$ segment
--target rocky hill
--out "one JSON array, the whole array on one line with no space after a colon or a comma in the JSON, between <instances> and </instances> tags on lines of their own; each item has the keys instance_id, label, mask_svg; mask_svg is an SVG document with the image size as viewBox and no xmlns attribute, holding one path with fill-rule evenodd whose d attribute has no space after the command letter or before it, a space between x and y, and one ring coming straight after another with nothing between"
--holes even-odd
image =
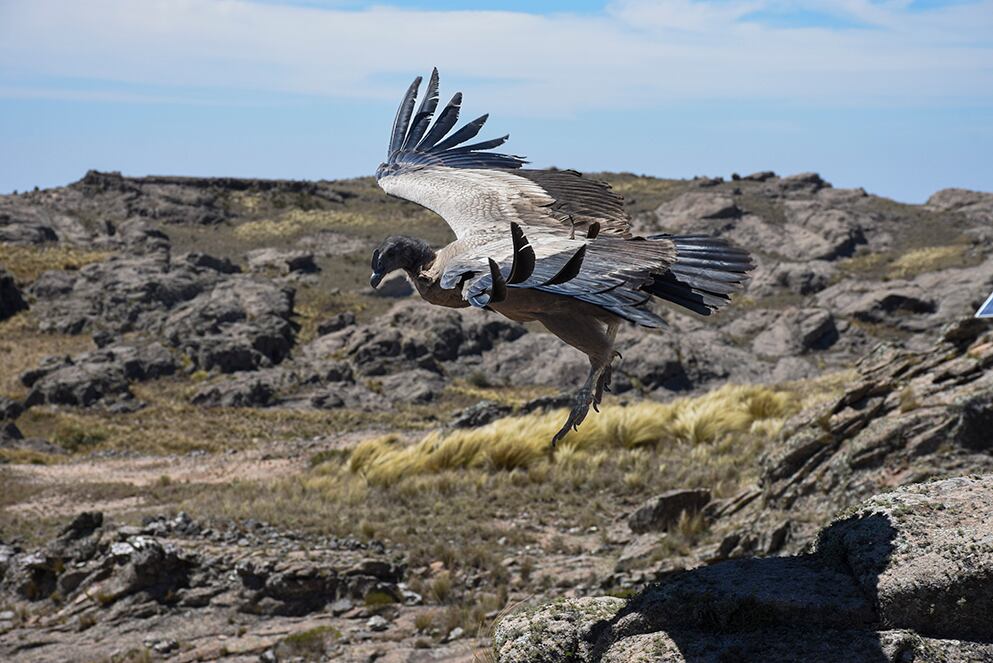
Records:
<instances>
[{"instance_id":1,"label":"rocky hill","mask_svg":"<svg viewBox=\"0 0 993 663\"><path fill-rule=\"evenodd\" d=\"M659 334L623 329L613 395L600 417L618 422L610 432L592 422L555 457L528 436L586 373L585 358L544 333L479 311L433 309L416 300L401 276L377 293L367 287L369 253L381 237L398 231L444 244L449 230L429 212L384 196L370 179L306 182L164 177L134 178L94 171L67 187L0 197L0 651L1 656L23 660L130 659L293 658L420 660L420 654L470 660L490 646L505 660L559 660L554 652L527 659L535 633L549 627L564 638L546 640L585 659L708 660L748 651L771 660L806 632L813 661L843 636L864 660L902 660L955 650L981 659L991 637L953 605L936 607L927 626L920 606L948 593L902 552L926 544L950 565L970 565L961 598L971 607L990 590L989 519L975 505L990 498L993 336L988 324L968 318L993 287L993 194L945 189L920 207L832 187L813 173L781 178L771 173L675 181L620 174L602 174L624 197L639 230L720 234L753 251L759 264L746 295L713 320L665 309L671 328ZM960 522L963 534L926 542L915 533L924 513ZM403 452L405 475L384 483L381 464ZM887 559L864 549L884 529L893 530ZM979 478L920 488L926 481L979 474ZM500 439L503 456L472 454ZM565 596L572 601L541 608L541 601Z\"/></svg>"}]
</instances>

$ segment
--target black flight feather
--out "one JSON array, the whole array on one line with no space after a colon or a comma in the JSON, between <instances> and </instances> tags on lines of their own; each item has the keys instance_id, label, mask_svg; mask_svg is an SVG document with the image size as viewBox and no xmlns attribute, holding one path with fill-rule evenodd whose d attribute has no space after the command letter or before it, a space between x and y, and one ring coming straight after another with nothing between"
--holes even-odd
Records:
<instances>
[{"instance_id":1,"label":"black flight feather","mask_svg":"<svg viewBox=\"0 0 993 663\"><path fill-rule=\"evenodd\" d=\"M488 114L485 114L472 121L462 127L450 136L433 147L433 151L442 151L447 150L475 137L488 119Z\"/></svg>"},{"instance_id":2,"label":"black flight feather","mask_svg":"<svg viewBox=\"0 0 993 663\"><path fill-rule=\"evenodd\" d=\"M462 98L461 93L455 95L431 126L431 121L438 104L438 74L434 69L428 84L427 92L415 115L413 110L421 79L417 78L408 89L396 114L387 159L387 167L377 173L380 178L403 172L405 166L413 168L432 165L440 165L455 168L488 168L519 169L527 162L523 157L486 151L504 143L508 136L467 145L462 144L478 135L488 116L484 115L463 126L446 139L446 135L455 125L459 115Z\"/></svg>"},{"instance_id":3,"label":"black flight feather","mask_svg":"<svg viewBox=\"0 0 993 663\"><path fill-rule=\"evenodd\" d=\"M506 282L510 284L519 284L528 279L534 271L536 260L534 249L529 243L519 224L511 221L511 230L513 245L513 261L510 274Z\"/></svg>"},{"instance_id":4,"label":"black flight feather","mask_svg":"<svg viewBox=\"0 0 993 663\"><path fill-rule=\"evenodd\" d=\"M503 277L498 264L492 258L488 259L490 271L491 285L491 291L490 302L497 303L504 301L507 296L507 282Z\"/></svg>"},{"instance_id":5,"label":"black flight feather","mask_svg":"<svg viewBox=\"0 0 993 663\"><path fill-rule=\"evenodd\" d=\"M542 284L544 286L557 285L568 281L574 278L578 275L585 257L586 247L584 243L553 278Z\"/></svg>"},{"instance_id":6,"label":"black flight feather","mask_svg":"<svg viewBox=\"0 0 993 663\"><path fill-rule=\"evenodd\" d=\"M389 149L389 154L391 158L402 149L404 140L406 136L417 93L422 79L419 75L416 77L407 90L395 117Z\"/></svg>"},{"instance_id":7,"label":"black flight feather","mask_svg":"<svg viewBox=\"0 0 993 663\"><path fill-rule=\"evenodd\" d=\"M462 154L470 152L486 150L504 144L509 138L509 134L498 138L449 149L447 153L454 154Z\"/></svg>"},{"instance_id":8,"label":"black flight feather","mask_svg":"<svg viewBox=\"0 0 993 663\"><path fill-rule=\"evenodd\" d=\"M412 149L421 140L428 128L438 104L439 97L438 93L439 77L437 68L433 68L426 92L403 143L402 150Z\"/></svg>"},{"instance_id":9,"label":"black flight feather","mask_svg":"<svg viewBox=\"0 0 993 663\"><path fill-rule=\"evenodd\" d=\"M424 152L431 150L451 129L457 122L459 117L462 98L461 92L454 94L452 99L443 110L430 130L418 144L414 149L417 151Z\"/></svg>"}]
</instances>

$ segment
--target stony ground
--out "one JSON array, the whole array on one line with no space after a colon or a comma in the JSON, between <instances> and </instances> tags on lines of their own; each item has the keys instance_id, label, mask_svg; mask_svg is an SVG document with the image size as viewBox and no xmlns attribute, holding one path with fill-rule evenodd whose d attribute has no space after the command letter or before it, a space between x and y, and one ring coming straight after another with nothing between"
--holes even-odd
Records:
<instances>
[{"instance_id":1,"label":"stony ground","mask_svg":"<svg viewBox=\"0 0 993 663\"><path fill-rule=\"evenodd\" d=\"M378 294L367 287L369 252L384 235L400 231L443 244L448 229L427 211L383 196L369 179L325 183L123 176L92 172L68 187L0 197L0 656L17 660L489 660L514 638L492 635L502 617L562 597L630 596L676 572L805 550L835 515L881 491L938 478L993 471L990 443L993 341L988 326L967 318L993 287L993 195L959 190L938 191L924 206L903 205L856 190L836 190L813 174L671 181L621 174L603 174L624 197L639 231L719 233L752 250L759 264L750 288L727 313L708 320L666 310L672 329L659 335L624 329L610 410L628 413L620 439L586 448L566 440L559 454L423 465L415 475L385 484L369 471L368 449L403 448L431 432L475 429L507 415L540 417L585 375L584 358L546 334L478 311L434 310L415 300L401 277ZM636 421L646 402L665 403L689 396L664 434ZM748 393L741 422L727 417L727 383L763 385ZM931 637L980 642L990 637L965 625ZM586 598L610 613L621 599ZM913 620L887 625L916 634ZM884 619L872 601L866 619Z\"/></svg>"}]
</instances>

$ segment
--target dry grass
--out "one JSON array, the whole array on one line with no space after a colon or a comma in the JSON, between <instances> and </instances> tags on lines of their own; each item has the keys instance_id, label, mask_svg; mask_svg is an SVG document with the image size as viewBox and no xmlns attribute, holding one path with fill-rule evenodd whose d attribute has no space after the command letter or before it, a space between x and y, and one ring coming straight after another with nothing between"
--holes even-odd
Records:
<instances>
[{"instance_id":1,"label":"dry grass","mask_svg":"<svg viewBox=\"0 0 993 663\"><path fill-rule=\"evenodd\" d=\"M20 375L27 370L36 368L43 358L52 355L67 355L93 349L91 339L87 336L73 336L58 334L43 334L38 331L36 321L31 311L24 311L0 323L0 394L17 398L23 397L27 391L20 382Z\"/></svg>"},{"instance_id":2,"label":"dry grass","mask_svg":"<svg viewBox=\"0 0 993 663\"><path fill-rule=\"evenodd\" d=\"M847 258L843 258L837 262L839 271L842 275L863 274L873 274L877 272L885 266L888 258L888 254L882 253L864 253Z\"/></svg>"},{"instance_id":3,"label":"dry grass","mask_svg":"<svg viewBox=\"0 0 993 663\"><path fill-rule=\"evenodd\" d=\"M0 243L0 265L12 273L19 282L29 283L35 280L45 271L58 269L69 270L76 270L86 265L107 259L111 254L106 252L79 249L63 243L39 246L25 246Z\"/></svg>"},{"instance_id":4,"label":"dry grass","mask_svg":"<svg viewBox=\"0 0 993 663\"><path fill-rule=\"evenodd\" d=\"M555 457L559 459L581 454L586 456L613 449L630 449L680 445L715 445L719 450L733 443L738 435L754 430L765 438L777 433L782 420L796 409L797 403L789 393L760 386L726 386L700 397L679 399L670 403L642 402L623 407L607 407L599 414L591 414L577 432L571 432L561 441ZM529 468L542 460L552 460L549 442L567 416L566 409L549 413L502 419L480 428L456 431L447 435L432 432L415 445L403 446L390 436L368 440L357 446L350 461L350 469L376 484L392 485L404 478L456 469L512 470Z\"/></svg>"},{"instance_id":5,"label":"dry grass","mask_svg":"<svg viewBox=\"0 0 993 663\"><path fill-rule=\"evenodd\" d=\"M909 279L920 274L950 268L974 264L975 260L967 256L967 245L963 244L911 248L902 253L895 251L864 253L840 260L838 264L841 276L860 275L873 278L890 279Z\"/></svg>"},{"instance_id":6,"label":"dry grass","mask_svg":"<svg viewBox=\"0 0 993 663\"><path fill-rule=\"evenodd\" d=\"M754 459L775 439L785 417L837 388L832 382L782 391L760 386L728 386L705 395L664 404L649 402L606 408L565 439L552 454L548 443L565 412L508 418L476 430L455 431L446 436L434 432L408 447L393 435L364 441L350 452L322 454L299 475L264 481L234 481L191 498L183 508L226 517L250 517L299 529L394 542L408 549L412 566L442 559L449 569L473 567L496 579L506 574L498 565L502 553L535 539L509 515L525 512L552 513L559 520L581 528L604 527L616 516L617 505L643 499L646 493L677 487L708 487L717 496L730 496L756 480L759 471ZM686 522L684 529L698 535L699 523ZM430 588L434 595L444 594L444 587ZM496 541L510 539L503 549Z\"/></svg>"},{"instance_id":7,"label":"dry grass","mask_svg":"<svg viewBox=\"0 0 993 663\"><path fill-rule=\"evenodd\" d=\"M213 452L251 447L272 442L381 426L386 429L427 427L436 412L425 406L411 406L381 413L372 413L350 410L305 411L276 408L206 408L188 402L192 388L189 383L180 379L168 379L149 383L132 385L132 392L148 405L137 413L114 415L96 409L84 410L44 407L31 408L17 422L26 435L46 438L65 444L77 451L116 449L158 454L185 453L195 449Z\"/></svg>"},{"instance_id":8,"label":"dry grass","mask_svg":"<svg viewBox=\"0 0 993 663\"><path fill-rule=\"evenodd\" d=\"M372 228L399 222L408 223L414 221L425 223L430 221L431 216L428 212L418 213L414 219L396 209L389 208L378 214L339 209L290 209L274 219L263 219L248 221L236 227L234 233L239 239L262 242L301 235L321 230L335 230L343 228Z\"/></svg>"},{"instance_id":9,"label":"dry grass","mask_svg":"<svg viewBox=\"0 0 993 663\"><path fill-rule=\"evenodd\" d=\"M963 245L953 245L951 246L932 246L912 250L898 257L890 264L888 274L892 278L911 278L919 274L963 265L965 252L967 247Z\"/></svg>"}]
</instances>

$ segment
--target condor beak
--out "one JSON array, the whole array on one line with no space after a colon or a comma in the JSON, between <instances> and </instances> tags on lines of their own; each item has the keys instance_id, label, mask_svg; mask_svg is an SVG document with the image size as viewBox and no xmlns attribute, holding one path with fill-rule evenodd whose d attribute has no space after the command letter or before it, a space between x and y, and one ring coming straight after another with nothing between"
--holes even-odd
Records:
<instances>
[{"instance_id":1,"label":"condor beak","mask_svg":"<svg viewBox=\"0 0 993 663\"><path fill-rule=\"evenodd\" d=\"M373 272L370 278L370 284L373 289L377 289L384 277L384 274L376 272Z\"/></svg>"}]
</instances>

